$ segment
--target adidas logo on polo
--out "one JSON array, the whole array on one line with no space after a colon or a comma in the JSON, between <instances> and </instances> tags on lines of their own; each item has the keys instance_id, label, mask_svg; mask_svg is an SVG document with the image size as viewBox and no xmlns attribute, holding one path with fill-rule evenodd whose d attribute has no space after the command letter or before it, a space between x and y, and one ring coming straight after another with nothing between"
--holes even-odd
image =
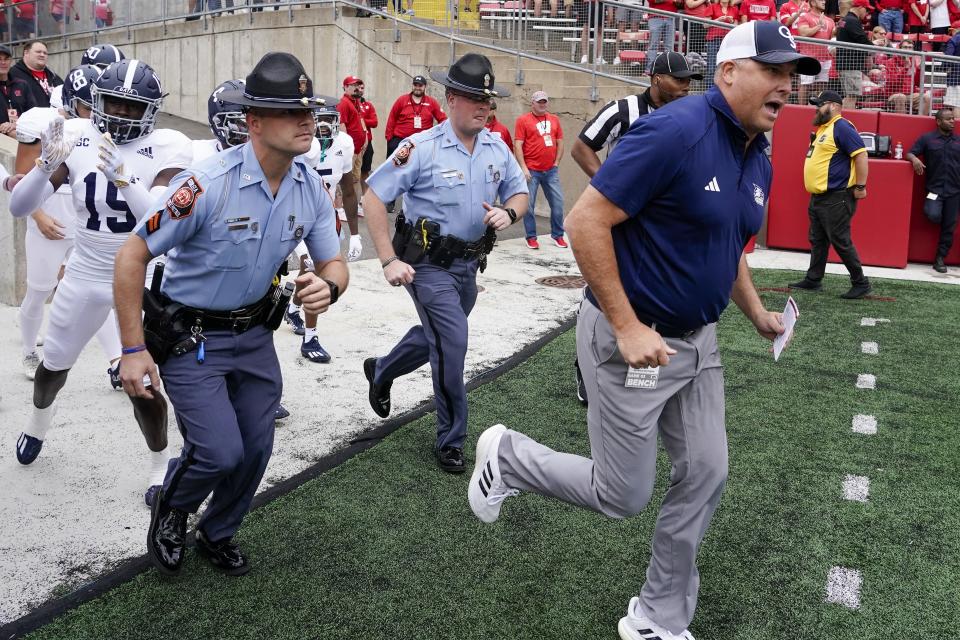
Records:
<instances>
[{"instance_id":1,"label":"adidas logo on polo","mask_svg":"<svg viewBox=\"0 0 960 640\"><path fill-rule=\"evenodd\" d=\"M720 190L716 176L712 178L712 179L703 189L707 191L720 192Z\"/></svg>"},{"instance_id":2,"label":"adidas logo on polo","mask_svg":"<svg viewBox=\"0 0 960 640\"><path fill-rule=\"evenodd\" d=\"M137 153L146 157L152 160L154 157L152 153L152 147L148 146L149 147L142 148L137 150Z\"/></svg>"}]
</instances>

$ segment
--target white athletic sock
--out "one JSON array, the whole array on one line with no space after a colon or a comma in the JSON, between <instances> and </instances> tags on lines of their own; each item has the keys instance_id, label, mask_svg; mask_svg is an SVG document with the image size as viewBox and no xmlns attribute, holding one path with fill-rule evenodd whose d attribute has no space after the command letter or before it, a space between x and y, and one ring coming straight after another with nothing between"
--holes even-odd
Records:
<instances>
[{"instance_id":1,"label":"white athletic sock","mask_svg":"<svg viewBox=\"0 0 960 640\"><path fill-rule=\"evenodd\" d=\"M150 451L151 463L150 477L148 486L162 485L168 468L168 462L170 458L170 449L168 445L164 450L158 452Z\"/></svg>"},{"instance_id":2,"label":"white athletic sock","mask_svg":"<svg viewBox=\"0 0 960 640\"><path fill-rule=\"evenodd\" d=\"M288 306L288 312L291 313L298 313L300 309L300 306L295 304L291 298L291 301Z\"/></svg>"},{"instance_id":3,"label":"white athletic sock","mask_svg":"<svg viewBox=\"0 0 960 640\"><path fill-rule=\"evenodd\" d=\"M317 336L317 330L315 327L313 328L306 327L304 336L303 341L308 343L312 339Z\"/></svg>"},{"instance_id":4,"label":"white athletic sock","mask_svg":"<svg viewBox=\"0 0 960 640\"><path fill-rule=\"evenodd\" d=\"M21 336L23 356L27 356L36 350L36 340L43 322L45 301L52 291L42 291L28 287L18 314Z\"/></svg>"},{"instance_id":5,"label":"white athletic sock","mask_svg":"<svg viewBox=\"0 0 960 640\"><path fill-rule=\"evenodd\" d=\"M40 440L44 440L47 433L51 427L54 416L56 412L56 402L45 409L41 409L34 406L31 415L29 423L23 432L27 435L34 437Z\"/></svg>"}]
</instances>

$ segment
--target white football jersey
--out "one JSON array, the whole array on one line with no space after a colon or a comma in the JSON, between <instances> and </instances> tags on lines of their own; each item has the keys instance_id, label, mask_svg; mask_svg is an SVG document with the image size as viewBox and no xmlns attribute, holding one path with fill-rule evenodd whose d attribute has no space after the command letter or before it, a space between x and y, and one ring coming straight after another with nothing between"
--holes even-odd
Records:
<instances>
[{"instance_id":1,"label":"white football jersey","mask_svg":"<svg viewBox=\"0 0 960 640\"><path fill-rule=\"evenodd\" d=\"M220 144L218 139L210 139L206 140L192 140L193 164L196 164L211 156L221 152Z\"/></svg>"},{"instance_id":2,"label":"white football jersey","mask_svg":"<svg viewBox=\"0 0 960 640\"><path fill-rule=\"evenodd\" d=\"M353 145L352 138L343 131L338 131L337 137L333 139L333 144L325 152L321 150L320 142L315 137L309 151L302 156L306 163L317 171L331 195L335 195L336 188L341 179L343 174L348 173L352 170L353 156Z\"/></svg>"},{"instance_id":3,"label":"white football jersey","mask_svg":"<svg viewBox=\"0 0 960 640\"><path fill-rule=\"evenodd\" d=\"M34 107L25 112L18 118L16 133L18 142L39 144L41 133L46 130L55 117L63 115L55 108ZM43 211L58 221L64 228L63 232L66 239L73 239L75 235L76 219L73 209L70 185L64 184L41 206ZM40 233L32 217L27 217L28 231Z\"/></svg>"},{"instance_id":4,"label":"white football jersey","mask_svg":"<svg viewBox=\"0 0 960 640\"><path fill-rule=\"evenodd\" d=\"M72 119L65 122L64 136L77 139L76 146L66 161L77 224L75 249L68 264L70 272L85 279L112 282L115 254L146 211L132 212L117 187L97 169L102 135L89 119ZM145 189L149 190L158 173L169 168L187 169L192 163L192 143L183 133L168 129L156 129L147 136L118 146L125 170L138 178Z\"/></svg>"}]
</instances>

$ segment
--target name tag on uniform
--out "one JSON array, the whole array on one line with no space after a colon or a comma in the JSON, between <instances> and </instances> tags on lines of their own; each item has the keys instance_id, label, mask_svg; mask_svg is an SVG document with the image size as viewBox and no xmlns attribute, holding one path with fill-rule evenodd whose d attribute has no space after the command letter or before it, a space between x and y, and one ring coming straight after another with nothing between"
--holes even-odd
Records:
<instances>
[{"instance_id":1,"label":"name tag on uniform","mask_svg":"<svg viewBox=\"0 0 960 640\"><path fill-rule=\"evenodd\" d=\"M659 377L660 366L654 367L638 368L628 367L628 369L624 384L625 388L651 389L656 389Z\"/></svg>"},{"instance_id":2,"label":"name tag on uniform","mask_svg":"<svg viewBox=\"0 0 960 640\"><path fill-rule=\"evenodd\" d=\"M422 118L419 116L414 116L413 121L413 127L416 129L421 129L422 127Z\"/></svg>"},{"instance_id":3,"label":"name tag on uniform","mask_svg":"<svg viewBox=\"0 0 960 640\"><path fill-rule=\"evenodd\" d=\"M12 108L7 108L8 121L12 123L16 123L18 119L18 114L16 109Z\"/></svg>"},{"instance_id":4,"label":"name tag on uniform","mask_svg":"<svg viewBox=\"0 0 960 640\"><path fill-rule=\"evenodd\" d=\"M552 137L548 134L547 134L543 136L543 139L545 147L552 147L553 145Z\"/></svg>"}]
</instances>

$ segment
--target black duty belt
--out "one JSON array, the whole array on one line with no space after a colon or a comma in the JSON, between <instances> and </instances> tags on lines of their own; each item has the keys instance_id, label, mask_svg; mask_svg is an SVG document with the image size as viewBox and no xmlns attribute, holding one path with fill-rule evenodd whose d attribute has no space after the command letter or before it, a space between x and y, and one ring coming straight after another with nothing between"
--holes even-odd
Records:
<instances>
[{"instance_id":1,"label":"black duty belt","mask_svg":"<svg viewBox=\"0 0 960 640\"><path fill-rule=\"evenodd\" d=\"M682 329L674 327L655 321L639 310L631 303L638 320L645 325L652 328L663 337L685 339L691 336L703 327L699 327L692 329ZM589 288L586 288L585 298L600 310L599 304Z\"/></svg>"},{"instance_id":2,"label":"black duty belt","mask_svg":"<svg viewBox=\"0 0 960 640\"><path fill-rule=\"evenodd\" d=\"M252 305L234 310L208 310L186 307L182 310L183 320L187 325L199 324L205 331L216 330L227 330L238 334L243 333L254 327L265 323L270 312L271 306L269 298L265 297Z\"/></svg>"}]
</instances>

